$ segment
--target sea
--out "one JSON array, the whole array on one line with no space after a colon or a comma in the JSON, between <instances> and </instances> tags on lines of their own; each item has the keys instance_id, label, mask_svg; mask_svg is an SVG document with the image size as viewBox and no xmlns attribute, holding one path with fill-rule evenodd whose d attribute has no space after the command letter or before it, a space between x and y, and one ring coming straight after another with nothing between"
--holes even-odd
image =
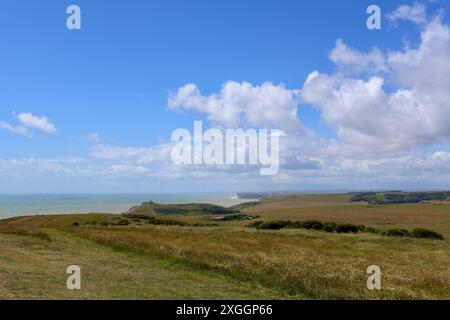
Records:
<instances>
[{"instance_id":1,"label":"sea","mask_svg":"<svg viewBox=\"0 0 450 320\"><path fill-rule=\"evenodd\" d=\"M0 194L0 219L17 216L28 215L63 214L99 212L104 213L121 213L126 211L133 206L137 205L150 200L156 203L165 204L207 203L228 207L253 200L249 199L241 199L235 194L24 194Z\"/></svg>"}]
</instances>

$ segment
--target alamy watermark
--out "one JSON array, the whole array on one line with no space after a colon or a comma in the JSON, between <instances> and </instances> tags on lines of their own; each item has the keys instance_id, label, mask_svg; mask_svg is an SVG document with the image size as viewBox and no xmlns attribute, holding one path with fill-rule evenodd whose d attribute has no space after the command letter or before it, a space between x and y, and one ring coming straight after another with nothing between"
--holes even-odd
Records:
<instances>
[{"instance_id":1,"label":"alamy watermark","mask_svg":"<svg viewBox=\"0 0 450 320\"><path fill-rule=\"evenodd\" d=\"M369 13L370 15L366 21L366 25L369 30L380 30L381 28L381 8L377 5L369 5L366 11L368 15Z\"/></svg>"},{"instance_id":2,"label":"alamy watermark","mask_svg":"<svg viewBox=\"0 0 450 320\"><path fill-rule=\"evenodd\" d=\"M67 267L66 272L66 273L70 275L67 279L66 286L67 284L67 289L72 290L80 290L81 288L81 269L79 266L75 265L71 265Z\"/></svg>"},{"instance_id":3,"label":"alamy watermark","mask_svg":"<svg viewBox=\"0 0 450 320\"><path fill-rule=\"evenodd\" d=\"M66 12L69 16L66 21L66 27L70 30L80 30L81 28L81 10L79 6L77 5L71 5L67 7Z\"/></svg>"},{"instance_id":4,"label":"alamy watermark","mask_svg":"<svg viewBox=\"0 0 450 320\"><path fill-rule=\"evenodd\" d=\"M381 270L379 266L376 265L372 265L367 268L367 274L371 274L370 275L367 280L367 288L370 290L380 290L381 288Z\"/></svg>"},{"instance_id":5,"label":"alamy watermark","mask_svg":"<svg viewBox=\"0 0 450 320\"><path fill-rule=\"evenodd\" d=\"M282 131L275 129L226 129L222 130L214 128L210 128L203 132L203 126L202 121L195 121L193 135L188 129L177 129L172 133L171 140L178 143L172 149L171 156L172 162L177 165L260 165L260 175L275 175L279 172L280 158L280 136L285 135Z\"/></svg>"}]
</instances>

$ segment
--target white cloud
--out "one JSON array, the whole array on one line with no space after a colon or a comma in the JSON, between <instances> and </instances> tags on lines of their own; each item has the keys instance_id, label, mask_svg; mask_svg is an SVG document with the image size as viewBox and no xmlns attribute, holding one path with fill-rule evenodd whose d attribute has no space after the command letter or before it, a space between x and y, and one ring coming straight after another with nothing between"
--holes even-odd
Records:
<instances>
[{"instance_id":1,"label":"white cloud","mask_svg":"<svg viewBox=\"0 0 450 320\"><path fill-rule=\"evenodd\" d=\"M26 127L20 125L16 126L13 126L8 123L4 121L1 121L0 124L0 128L5 130L23 135L28 137L31 135L29 131Z\"/></svg>"},{"instance_id":2,"label":"white cloud","mask_svg":"<svg viewBox=\"0 0 450 320\"><path fill-rule=\"evenodd\" d=\"M40 132L48 134L53 134L57 132L55 125L49 121L49 119L45 116L36 116L31 113L21 113L16 117L21 124L14 126L4 121L0 121L0 128L29 137L31 137L33 132Z\"/></svg>"},{"instance_id":3,"label":"white cloud","mask_svg":"<svg viewBox=\"0 0 450 320\"><path fill-rule=\"evenodd\" d=\"M400 20L404 20L413 22L417 24L421 24L427 22L426 13L426 6L420 3L416 3L412 6L404 5L399 6L396 10L386 16L393 21Z\"/></svg>"},{"instance_id":4,"label":"white cloud","mask_svg":"<svg viewBox=\"0 0 450 320\"><path fill-rule=\"evenodd\" d=\"M387 71L387 68L385 64L385 59L383 55L379 49L375 48L368 53L363 53L353 48L347 46L342 39L338 39L336 42L335 48L332 50L329 56L330 60L334 62L338 67L347 71L355 72L380 72Z\"/></svg>"},{"instance_id":5,"label":"white cloud","mask_svg":"<svg viewBox=\"0 0 450 320\"><path fill-rule=\"evenodd\" d=\"M227 128L247 127L249 126L263 128L276 128L286 130L300 130L300 123L297 117L298 98L299 90L289 90L283 85L275 85L270 82L266 82L259 86L254 86L248 82L239 83L231 81L224 84L219 93L212 94L208 96L202 95L196 84L188 84L178 89L177 93L170 95L168 103L169 109L175 110L180 109L191 110L203 113L214 123Z\"/></svg>"},{"instance_id":6,"label":"white cloud","mask_svg":"<svg viewBox=\"0 0 450 320\"><path fill-rule=\"evenodd\" d=\"M235 166L223 169L215 167L183 167L166 164L157 168L137 164L133 161L94 164L88 161L74 161L61 158L57 159L24 158L12 159L0 159L0 176L9 181L8 185L20 185L27 181L47 181L43 190L48 186L48 181L61 182L82 182L85 188L93 190L99 186L115 186L119 188L125 185L138 192L148 191L147 186L163 186L174 192L191 192L195 190L223 191L228 190L260 190L269 184L271 190L289 190L290 186L295 188L300 187L311 190L315 187L328 190L351 188L361 189L382 188L450 188L450 153L446 151L436 151L429 154L413 153L401 157L369 159L353 159L342 157L315 158L311 157L298 157L298 166L293 166L294 160L280 170L280 174L273 177L261 177L257 171L250 167Z\"/></svg>"},{"instance_id":7,"label":"white cloud","mask_svg":"<svg viewBox=\"0 0 450 320\"><path fill-rule=\"evenodd\" d=\"M150 172L150 170L142 166L138 166L128 165L119 164L117 165L113 165L109 167L108 166L108 171L113 174L127 175L131 175L138 174L138 175L145 174Z\"/></svg>"},{"instance_id":8,"label":"white cloud","mask_svg":"<svg viewBox=\"0 0 450 320\"><path fill-rule=\"evenodd\" d=\"M9 178L18 177L26 177L30 178L39 175L51 175L74 176L78 173L75 165L80 162L74 162L74 159L66 158L57 158L53 159L47 158L31 158L22 158L0 159L0 176Z\"/></svg>"},{"instance_id":9,"label":"white cloud","mask_svg":"<svg viewBox=\"0 0 450 320\"><path fill-rule=\"evenodd\" d=\"M421 31L421 44L416 48L406 48L402 51L396 51L390 52L388 59L389 64L394 73L396 84L401 87L423 91L428 90L425 94L430 93L434 95L442 93L448 94L450 83L450 30L449 26L443 23L439 16L426 24Z\"/></svg>"},{"instance_id":10,"label":"white cloud","mask_svg":"<svg viewBox=\"0 0 450 320\"><path fill-rule=\"evenodd\" d=\"M398 152L440 143L450 143L450 106L448 102L450 98L450 29L438 17L422 25L421 42L417 48L406 47L400 51L392 51L387 54L384 64L388 69L389 90L385 84L386 80L374 70L367 78L358 78L345 73L328 74L312 73L305 82L302 92L304 101L315 105L320 109L323 119L334 127L339 138L344 142L355 147L352 151L366 153L371 152L382 156L382 152ZM365 67L371 59L372 53L366 55L359 53L357 59L350 60ZM332 51L344 51L336 48ZM338 62L343 59L334 59ZM338 42L337 46L343 45Z\"/></svg>"},{"instance_id":11,"label":"white cloud","mask_svg":"<svg viewBox=\"0 0 450 320\"><path fill-rule=\"evenodd\" d=\"M41 117L33 115L32 113L22 113L17 116L17 117L22 124L27 127L30 128L40 131L44 133L51 134L56 133L56 127L49 120L46 116L41 116Z\"/></svg>"},{"instance_id":12,"label":"white cloud","mask_svg":"<svg viewBox=\"0 0 450 320\"><path fill-rule=\"evenodd\" d=\"M377 48L364 52L349 47L339 38L329 56L338 68L335 74L325 74L315 71L310 74L301 90L288 88L267 82L259 87L248 83L226 82L218 93L203 96L195 84L185 85L169 98L168 105L170 109L192 110L205 114L212 122L224 127L279 127L292 136L304 131L297 116L299 101L317 106L323 119L334 128L339 139L340 144L329 144L326 148L328 153L339 146L342 153L348 156L359 156L369 153L380 156L388 154L393 154L432 144L450 143L450 108L447 103L450 99L450 28L442 22L440 17L427 21L425 7L418 5L411 7L402 6L389 16L393 19L398 20L407 18L425 22L421 26L421 42L416 48L405 47L404 50L383 52Z\"/></svg>"},{"instance_id":13,"label":"white cloud","mask_svg":"<svg viewBox=\"0 0 450 320\"><path fill-rule=\"evenodd\" d=\"M106 160L123 160L134 161L141 164L158 163L158 162L170 160L169 156L173 145L172 143L163 143L163 144L151 146L152 147L126 147L106 145L100 144L94 145L91 149L91 155L94 157Z\"/></svg>"}]
</instances>

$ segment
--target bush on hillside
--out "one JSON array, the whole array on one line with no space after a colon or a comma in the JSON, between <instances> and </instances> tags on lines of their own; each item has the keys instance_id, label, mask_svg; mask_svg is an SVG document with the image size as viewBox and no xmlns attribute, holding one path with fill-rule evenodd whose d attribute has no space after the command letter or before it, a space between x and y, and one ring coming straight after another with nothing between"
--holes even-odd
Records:
<instances>
[{"instance_id":1,"label":"bush on hillside","mask_svg":"<svg viewBox=\"0 0 450 320\"><path fill-rule=\"evenodd\" d=\"M339 233L358 233L359 229L357 225L349 224L341 224L337 226L336 231Z\"/></svg>"},{"instance_id":2,"label":"bush on hillside","mask_svg":"<svg viewBox=\"0 0 450 320\"><path fill-rule=\"evenodd\" d=\"M323 229L324 225L320 221L311 220L307 221L299 222L298 227L306 229L321 230Z\"/></svg>"},{"instance_id":3,"label":"bush on hillside","mask_svg":"<svg viewBox=\"0 0 450 320\"><path fill-rule=\"evenodd\" d=\"M443 240L444 238L442 235L434 231L421 228L416 228L418 229L414 229L411 233L411 236L417 238L421 238L439 240Z\"/></svg>"},{"instance_id":4,"label":"bush on hillside","mask_svg":"<svg viewBox=\"0 0 450 320\"><path fill-rule=\"evenodd\" d=\"M395 237L408 237L410 236L410 232L408 230L402 229L390 229L386 231L386 236Z\"/></svg>"},{"instance_id":5,"label":"bush on hillside","mask_svg":"<svg viewBox=\"0 0 450 320\"><path fill-rule=\"evenodd\" d=\"M116 224L116 225L121 226L126 226L130 224L129 220L125 219L123 219L119 220Z\"/></svg>"},{"instance_id":6,"label":"bush on hillside","mask_svg":"<svg viewBox=\"0 0 450 320\"><path fill-rule=\"evenodd\" d=\"M377 234L380 233L380 230L376 229L372 227L366 227L365 231L369 233L373 233Z\"/></svg>"},{"instance_id":7,"label":"bush on hillside","mask_svg":"<svg viewBox=\"0 0 450 320\"><path fill-rule=\"evenodd\" d=\"M327 222L323 225L323 229L325 232L332 233L336 231L338 226L336 223L332 222Z\"/></svg>"},{"instance_id":8,"label":"bush on hillside","mask_svg":"<svg viewBox=\"0 0 450 320\"><path fill-rule=\"evenodd\" d=\"M231 221L240 221L249 220L253 219L253 217L249 215L245 214L234 214L230 215L227 215L222 217L217 220L222 221L228 222Z\"/></svg>"},{"instance_id":9,"label":"bush on hillside","mask_svg":"<svg viewBox=\"0 0 450 320\"><path fill-rule=\"evenodd\" d=\"M184 222L175 220L171 220L161 219L161 220L152 218L154 219L152 219L147 220L148 225L149 224L158 225L162 225L181 226L187 226L188 224Z\"/></svg>"},{"instance_id":10,"label":"bush on hillside","mask_svg":"<svg viewBox=\"0 0 450 320\"><path fill-rule=\"evenodd\" d=\"M293 224L291 221L287 221L277 220L278 221L273 221L263 222L263 223L258 225L257 227L258 229L262 229L279 230L289 226L293 226Z\"/></svg>"}]
</instances>

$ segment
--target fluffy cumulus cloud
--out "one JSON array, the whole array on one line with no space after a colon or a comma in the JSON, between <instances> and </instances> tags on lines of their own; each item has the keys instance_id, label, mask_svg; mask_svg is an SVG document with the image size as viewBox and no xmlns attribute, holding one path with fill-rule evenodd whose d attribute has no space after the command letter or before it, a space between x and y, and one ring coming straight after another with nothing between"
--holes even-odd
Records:
<instances>
[{"instance_id":1,"label":"fluffy cumulus cloud","mask_svg":"<svg viewBox=\"0 0 450 320\"><path fill-rule=\"evenodd\" d=\"M0 128L16 133L26 136L31 137L34 132L49 134L53 134L57 132L55 125L45 116L38 116L31 114L33 113L21 113L18 115L16 117L19 122L16 126L12 125L7 122L3 121L0 122Z\"/></svg>"},{"instance_id":2,"label":"fluffy cumulus cloud","mask_svg":"<svg viewBox=\"0 0 450 320\"><path fill-rule=\"evenodd\" d=\"M300 130L300 125L297 115L297 110L299 102L299 91L287 89L283 84L277 85L270 82L266 82L259 86L255 86L247 82L239 83L231 81L224 84L219 93L208 95L202 95L198 87L194 84L188 84L178 89L176 93L172 94L169 99L168 104L169 108L173 110L180 109L197 111L204 114L213 122L218 125L228 128L244 127L248 126L257 127L277 128L285 130Z\"/></svg>"},{"instance_id":3,"label":"fluffy cumulus cloud","mask_svg":"<svg viewBox=\"0 0 450 320\"><path fill-rule=\"evenodd\" d=\"M406 47L400 51L390 51L384 56L377 50L366 54L347 47L342 41L338 42L331 56L338 67L343 67L334 74L312 73L303 86L302 95L304 101L315 105L321 112L323 119L336 129L337 136L347 144L362 152L373 151L381 155L385 152L403 151L434 144L450 142L450 104L450 27L443 23L440 17L436 17L420 25L421 31L421 41L417 48ZM345 67L350 65L355 66L353 70L366 69L373 64L373 72L356 75L347 73ZM408 11L403 6L400 12L394 13L395 17L401 19L401 13ZM407 7L413 13L423 12L417 7ZM379 65L384 66L386 74L378 74ZM423 21L417 17L413 20L418 23ZM373 52L377 52L376 59Z\"/></svg>"},{"instance_id":4,"label":"fluffy cumulus cloud","mask_svg":"<svg viewBox=\"0 0 450 320\"><path fill-rule=\"evenodd\" d=\"M192 110L204 114L215 124L225 127L258 127L281 128L297 139L298 133L304 130L297 116L299 106L303 103L311 104L318 108L324 121L334 128L339 142L331 141L326 148L328 153L332 150L337 151L336 145L344 155L362 156L369 153L383 156L406 152L419 147L450 142L450 107L448 103L450 99L450 29L442 20L441 16L427 18L426 7L420 3L412 6L402 5L388 16L392 21L407 20L416 23L421 33L420 42L417 47L405 46L403 50L396 51L374 48L368 52L363 52L346 44L343 39L338 39L328 58L336 65L336 72L330 74L313 71L307 78L302 89L291 89L268 82L261 85L253 85L248 83L226 82L219 92L204 96L195 84L186 84L169 97L168 105L170 109Z\"/></svg>"}]
</instances>

